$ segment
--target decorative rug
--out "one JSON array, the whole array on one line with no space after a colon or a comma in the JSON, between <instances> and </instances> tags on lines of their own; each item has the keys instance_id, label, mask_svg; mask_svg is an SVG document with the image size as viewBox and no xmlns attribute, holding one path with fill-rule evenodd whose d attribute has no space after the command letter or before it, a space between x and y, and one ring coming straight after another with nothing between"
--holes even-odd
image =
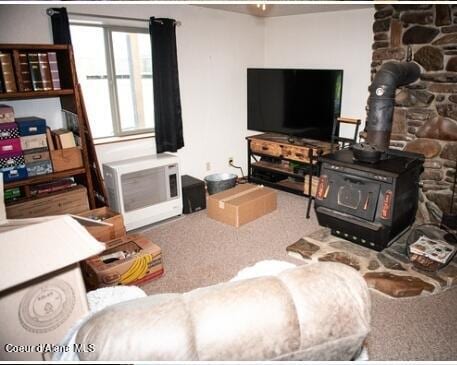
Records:
<instances>
[{"instance_id":1,"label":"decorative rug","mask_svg":"<svg viewBox=\"0 0 457 365\"><path fill-rule=\"evenodd\" d=\"M406 244L407 234L405 234L389 247L380 252L367 248L331 235L330 229L322 228L288 246L287 251L290 256L310 262L323 261L339 262L350 266L359 271L364 277L369 287L391 297L396 298L435 294L441 292L457 285L457 256L443 268L435 272L422 271L412 265L406 253Z\"/></svg>"}]
</instances>

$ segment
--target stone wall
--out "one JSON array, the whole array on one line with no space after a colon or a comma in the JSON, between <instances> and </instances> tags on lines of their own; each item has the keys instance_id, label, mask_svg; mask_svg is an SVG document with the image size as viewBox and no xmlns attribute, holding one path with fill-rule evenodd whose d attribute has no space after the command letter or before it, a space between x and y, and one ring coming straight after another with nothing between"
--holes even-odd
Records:
<instances>
[{"instance_id":1,"label":"stone wall","mask_svg":"<svg viewBox=\"0 0 457 365\"><path fill-rule=\"evenodd\" d=\"M449 212L451 201L451 190L454 177L457 157L457 5L445 4L441 5L421 4L410 5L392 4L380 4L376 6L373 28L374 36L372 62L372 78L383 62L413 60L419 64L422 72L420 80L397 91L391 143L391 147L409 151L422 153L426 156L425 168L421 178L423 184L420 195L419 215L426 221L439 222L443 211ZM457 201L454 201L454 212L457 213Z\"/></svg>"}]
</instances>

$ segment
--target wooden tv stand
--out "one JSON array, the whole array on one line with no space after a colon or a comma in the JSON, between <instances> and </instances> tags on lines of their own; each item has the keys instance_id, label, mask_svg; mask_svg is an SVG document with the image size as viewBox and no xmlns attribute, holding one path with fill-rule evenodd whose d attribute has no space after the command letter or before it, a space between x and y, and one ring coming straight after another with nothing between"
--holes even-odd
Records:
<instances>
[{"instance_id":1,"label":"wooden tv stand","mask_svg":"<svg viewBox=\"0 0 457 365\"><path fill-rule=\"evenodd\" d=\"M311 200L317 188L318 178L318 156L331 152L331 143L309 139L301 138L294 138L291 140L289 136L278 134L267 133L263 134L246 137L248 144L248 181L264 185L299 195L308 196ZM308 217L311 204L308 204L307 218Z\"/></svg>"}]
</instances>

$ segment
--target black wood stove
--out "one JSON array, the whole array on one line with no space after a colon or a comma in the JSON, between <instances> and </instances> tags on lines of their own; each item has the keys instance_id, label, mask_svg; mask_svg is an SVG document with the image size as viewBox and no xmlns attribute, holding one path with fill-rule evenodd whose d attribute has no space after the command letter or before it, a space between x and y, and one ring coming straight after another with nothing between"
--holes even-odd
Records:
<instances>
[{"instance_id":1,"label":"black wood stove","mask_svg":"<svg viewBox=\"0 0 457 365\"><path fill-rule=\"evenodd\" d=\"M388 150L388 158L375 163L366 163L355 160L352 150L341 150L329 155L321 157L321 173L315 201L315 210L320 225L330 227L332 234L373 249L381 251L395 241L396 237L413 223L418 205L418 184L424 159L423 155L394 150Z\"/></svg>"},{"instance_id":2,"label":"black wood stove","mask_svg":"<svg viewBox=\"0 0 457 365\"><path fill-rule=\"evenodd\" d=\"M315 200L315 210L320 224L331 228L332 234L365 246L381 251L395 241L396 237L414 222L419 196L419 180L424 160L424 155L389 149L396 88L416 81L420 75L420 67L413 62L389 62L382 65L371 84L367 118L365 129L366 142L356 144L349 150L342 150L320 158L321 164L321 174Z\"/></svg>"}]
</instances>

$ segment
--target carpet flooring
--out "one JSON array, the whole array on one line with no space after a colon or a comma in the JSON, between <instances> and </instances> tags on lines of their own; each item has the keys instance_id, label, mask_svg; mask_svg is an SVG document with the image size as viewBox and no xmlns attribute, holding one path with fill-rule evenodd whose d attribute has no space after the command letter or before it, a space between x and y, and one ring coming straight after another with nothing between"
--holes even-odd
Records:
<instances>
[{"instance_id":1,"label":"carpet flooring","mask_svg":"<svg viewBox=\"0 0 457 365\"><path fill-rule=\"evenodd\" d=\"M278 192L278 210L237 229L208 218L205 211L184 216L149 227L140 231L162 248L165 271L164 276L141 287L149 294L170 292L185 292L199 287L211 285L229 280L242 269L263 260L281 260L300 265L304 262L293 258L286 254L286 246L319 228L314 213L308 221L305 217L307 199L283 192ZM372 329L368 339L368 351L370 360L457 360L457 333L455 329L457 322L457 290L453 289L433 296L402 299L391 299L371 290L372 304Z\"/></svg>"}]
</instances>

